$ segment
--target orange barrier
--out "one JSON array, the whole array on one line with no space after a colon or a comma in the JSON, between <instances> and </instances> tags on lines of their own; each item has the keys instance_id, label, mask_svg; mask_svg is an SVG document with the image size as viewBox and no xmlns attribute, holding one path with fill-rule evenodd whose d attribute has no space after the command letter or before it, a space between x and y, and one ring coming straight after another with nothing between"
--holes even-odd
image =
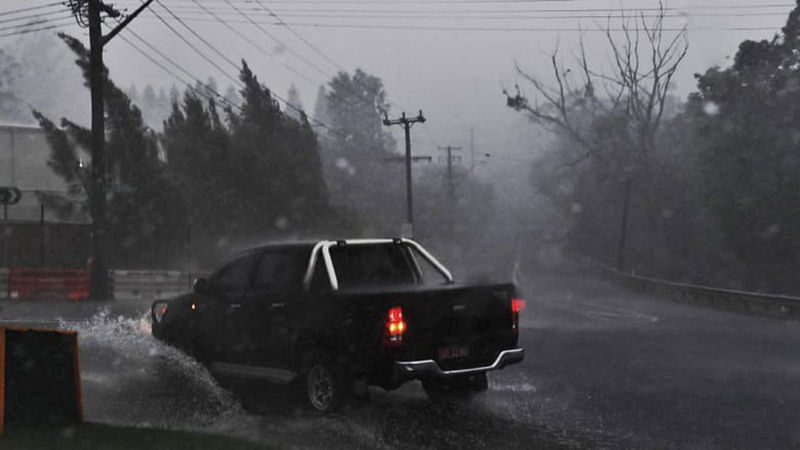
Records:
<instances>
[{"instance_id":1,"label":"orange barrier","mask_svg":"<svg viewBox=\"0 0 800 450\"><path fill-rule=\"evenodd\" d=\"M83 418L77 332L72 331L8 328L0 328L0 435L7 426L55 425L67 425L82 422Z\"/></svg>"},{"instance_id":2,"label":"orange barrier","mask_svg":"<svg viewBox=\"0 0 800 450\"><path fill-rule=\"evenodd\" d=\"M24 269L14 268L9 271L8 280L8 296L12 299L32 299L49 298L71 300L77 300L89 297L90 285L89 271L80 269Z\"/></svg>"}]
</instances>

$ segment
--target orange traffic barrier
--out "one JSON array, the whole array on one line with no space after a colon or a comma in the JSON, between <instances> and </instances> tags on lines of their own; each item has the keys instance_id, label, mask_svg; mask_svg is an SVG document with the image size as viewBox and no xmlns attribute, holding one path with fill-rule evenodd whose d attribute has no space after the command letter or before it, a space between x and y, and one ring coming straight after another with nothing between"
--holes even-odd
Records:
<instances>
[{"instance_id":1,"label":"orange traffic barrier","mask_svg":"<svg viewBox=\"0 0 800 450\"><path fill-rule=\"evenodd\" d=\"M83 421L82 400L77 333L73 331L13 328L0 328L0 434L9 426L53 425L58 426L78 423Z\"/></svg>"},{"instance_id":2,"label":"orange traffic barrier","mask_svg":"<svg viewBox=\"0 0 800 450\"><path fill-rule=\"evenodd\" d=\"M49 298L69 300L77 300L89 297L90 276L88 270L76 269L25 269L15 268L10 270L8 278L9 297L13 299L34 299Z\"/></svg>"}]
</instances>

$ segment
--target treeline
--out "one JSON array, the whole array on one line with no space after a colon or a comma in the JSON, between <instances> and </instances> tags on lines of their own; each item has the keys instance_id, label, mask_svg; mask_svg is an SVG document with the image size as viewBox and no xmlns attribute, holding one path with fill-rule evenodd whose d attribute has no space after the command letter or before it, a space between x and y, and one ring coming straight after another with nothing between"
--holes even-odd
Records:
<instances>
[{"instance_id":1,"label":"treeline","mask_svg":"<svg viewBox=\"0 0 800 450\"><path fill-rule=\"evenodd\" d=\"M562 214L559 236L567 248L606 266L622 265L624 269L666 278L726 287L781 293L800 293L800 279L796 272L800 258L800 6L792 11L783 30L771 40L742 42L730 68L714 67L697 76L697 89L683 104L668 93L673 74L685 55L685 31L669 37L663 30L661 20L628 26L623 37L615 40L612 33L607 34L617 72L601 75L589 67L584 51L583 67L574 78L560 77L554 90L532 76L532 88L546 100L533 105L521 91L507 93L508 104L556 132L560 139L536 165L534 179L539 189ZM567 73L554 56L553 65L561 75Z\"/></svg>"},{"instance_id":2,"label":"treeline","mask_svg":"<svg viewBox=\"0 0 800 450\"><path fill-rule=\"evenodd\" d=\"M275 98L243 61L239 77L243 86L241 106L221 106L203 96L195 89L188 89L178 98L174 98L161 135L145 125L140 110L108 76L103 87L106 112L108 199L107 226L110 264L117 267L170 267L188 259L223 256L237 247L272 238L298 237L319 233L321 226L334 231L341 221L329 205L328 193L323 179L317 139L306 117L292 118L281 110ZM48 165L70 185L67 197L44 197L44 201L60 209L83 208L87 213L86 188L90 171L90 130L63 118L59 126L40 113L33 112L46 132L53 151ZM61 33L61 38L78 57L77 62L88 84L88 52L81 42Z\"/></svg>"},{"instance_id":3,"label":"treeline","mask_svg":"<svg viewBox=\"0 0 800 450\"><path fill-rule=\"evenodd\" d=\"M215 100L216 86L199 84L182 92L159 93L147 86L140 95L134 87L124 91L109 78L105 82L107 174L109 178L107 223L109 265L120 268L184 267L187 260L202 268L240 248L275 239L399 236L405 219L405 169L394 138L381 122L390 105L381 79L357 69L353 74L341 72L319 89L314 114L318 121L312 124L300 109L281 110L275 97L243 61L239 77L243 88L236 93L227 92L221 104ZM495 202L492 188L475 180L464 167L453 167L451 178L445 177L444 165L415 166L415 237L430 244L441 256L456 262L466 250L485 259L500 248L487 230L501 230L505 219L494 211ZM76 207L89 214L86 192L90 165L90 131L66 118L57 124L37 111L35 117L46 131L53 151L48 165L70 186L66 196L43 195L41 200L67 214ZM88 51L78 40L62 34L61 38L77 56L88 86ZM153 129L132 97L146 103L153 118L165 116L161 133ZM299 105L299 97L294 87L289 94L292 105ZM169 97L169 112L159 111ZM477 241L488 241L485 246L473 245Z\"/></svg>"}]
</instances>

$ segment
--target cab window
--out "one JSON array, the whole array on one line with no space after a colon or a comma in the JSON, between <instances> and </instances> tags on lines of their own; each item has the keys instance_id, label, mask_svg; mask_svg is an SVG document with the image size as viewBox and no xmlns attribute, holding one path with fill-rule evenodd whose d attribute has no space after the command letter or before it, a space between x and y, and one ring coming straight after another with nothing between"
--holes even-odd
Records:
<instances>
[{"instance_id":1,"label":"cab window","mask_svg":"<svg viewBox=\"0 0 800 450\"><path fill-rule=\"evenodd\" d=\"M254 260L251 254L233 261L221 269L212 277L211 284L212 288L216 293L229 295L232 294L239 294L245 291L249 285Z\"/></svg>"},{"instance_id":2,"label":"cab window","mask_svg":"<svg viewBox=\"0 0 800 450\"><path fill-rule=\"evenodd\" d=\"M330 249L332 260L338 279L341 288L371 287L385 285L397 285L416 284L415 272L402 246L394 244L377 244L370 245L335 246Z\"/></svg>"},{"instance_id":3,"label":"cab window","mask_svg":"<svg viewBox=\"0 0 800 450\"><path fill-rule=\"evenodd\" d=\"M285 249L269 249L261 253L255 274L254 283L254 289L260 291L276 291L280 292L300 290L311 252L307 250Z\"/></svg>"}]
</instances>

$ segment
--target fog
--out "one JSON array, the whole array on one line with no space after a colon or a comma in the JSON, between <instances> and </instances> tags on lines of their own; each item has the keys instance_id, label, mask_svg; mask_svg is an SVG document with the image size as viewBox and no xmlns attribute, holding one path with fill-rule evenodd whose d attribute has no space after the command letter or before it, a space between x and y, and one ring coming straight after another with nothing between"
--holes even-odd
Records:
<instances>
[{"instance_id":1,"label":"fog","mask_svg":"<svg viewBox=\"0 0 800 450\"><path fill-rule=\"evenodd\" d=\"M621 176L631 162L612 167L578 166L566 171L562 168L576 144L575 136L546 121L536 120L523 108L508 108L514 94L531 104L547 107L547 100L531 79L551 90L563 75L578 93L581 44L589 66L598 78L615 75L611 43L624 43L625 29L641 38L658 17L658 2L581 1L559 2L414 2L401 4L324 1L291 4L287 2L191 2L156 2L105 48L104 55L112 82L141 110L144 125L161 135L148 137L167 169L164 186L144 188L162 191L171 183L189 216L189 226L168 218L141 227L173 228L168 238L149 231L142 237L123 233L118 239L128 248L159 245L160 240L192 240L189 248L126 256L123 265L202 266L201 255L226 253L224 249L275 238L400 235L405 219L405 184L402 163L389 160L403 153L402 127L381 127L381 111L392 117L423 111L427 121L411 129L413 156L431 157L414 163L415 236L436 250L453 266L475 269L466 255L486 256L483 270L505 278L521 266L558 265L566 259L589 257L595 264L621 266L617 252L622 194L599 178ZM753 251L736 244L788 230L783 218L756 211L761 223L748 236L719 224L728 217L712 204L694 201L703 195L725 194L725 186L697 192L694 185L707 173L688 173L703 165L696 160L702 143L678 141L692 132L674 130L693 118L683 115L690 94L697 91L694 75L714 67L729 68L742 40L771 39L785 22L792 4L672 1L664 4L662 28L665 41L685 32L688 49L666 85L669 105L663 122L653 124L658 174L637 174L657 184L633 188L627 268L685 280L782 292L793 288L794 282L765 275L771 255L752 256ZM163 126L186 92L200 92L203 103L213 97L228 141L257 151L252 135L235 127L226 108L243 103L238 71L243 60L283 113L298 118L297 107L305 109L318 143L305 163L319 171L324 191L318 201L303 194L288 202L285 211L276 205L261 233L254 224L228 227L211 216L236 215L259 204L242 200L238 206L216 197L213 210L197 213L199 197L191 193L192 171L214 169L192 166L178 147L187 145ZM73 56L54 32L62 31L87 44L87 31L69 20L69 10L57 5L15 14L29 2L8 1L9 30L0 43L10 71L5 89L14 95L13 106L4 111L6 123L35 123L31 108L58 125L62 117L84 126L89 123L89 96ZM365 78L350 83L359 90L365 80L378 80L379 104L372 117L343 117L353 111L325 112L337 73L355 77L359 69ZM703 251L672 253L676 239L690 246L686 234L709 236ZM138 175L122 166L127 156L116 161L117 184L130 185ZM681 224L656 236L647 231L666 216ZM329 208L322 220L296 211L300 201L319 211ZM577 126L587 139L604 139L585 121ZM458 146L449 173L441 146ZM128 0L113 3L123 13L131 13L140 3ZM231 197L246 185L221 182ZM370 135L366 139L342 137L341 129ZM686 186L691 193L665 193L665 186ZM73 201L80 201L80 187L68 180ZM597 101L607 103L610 94L597 85ZM318 189L310 178L298 191ZM557 71L552 70L550 57L557 51ZM358 94L371 102L370 92Z\"/></svg>"}]
</instances>

